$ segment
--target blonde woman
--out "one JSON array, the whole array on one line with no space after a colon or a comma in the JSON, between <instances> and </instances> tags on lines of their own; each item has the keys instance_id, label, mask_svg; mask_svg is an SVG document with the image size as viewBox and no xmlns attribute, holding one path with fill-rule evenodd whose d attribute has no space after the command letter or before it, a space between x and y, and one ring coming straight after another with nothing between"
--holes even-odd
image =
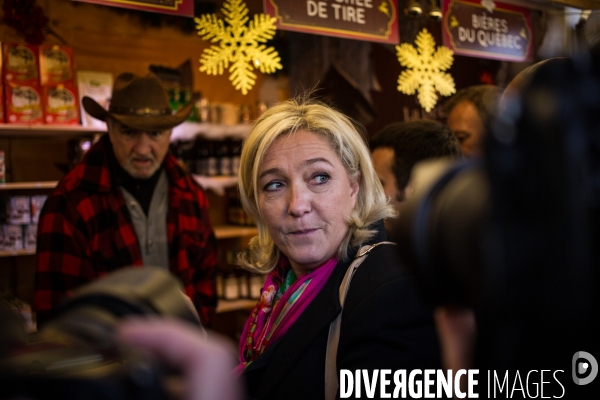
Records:
<instances>
[{"instance_id":1,"label":"blonde woman","mask_svg":"<svg viewBox=\"0 0 600 400\"><path fill-rule=\"evenodd\" d=\"M340 285L359 248L387 240L382 220L394 216L373 167L365 139L351 120L328 106L307 99L287 101L268 109L255 123L243 146L240 171L240 193L243 206L257 224L259 233L250 243L249 250L240 256L239 262L245 268L267 274L261 297L247 321L240 342L240 363L237 368L246 381L248 397L260 399L325 399L325 364L328 336L331 322L342 312L339 344L335 359L335 371L365 369L390 369L437 368L439 358L431 311L421 303L412 280L404 271L397 257L395 246L388 244L374 247L354 275L342 310L339 294Z\"/></svg>"}]
</instances>

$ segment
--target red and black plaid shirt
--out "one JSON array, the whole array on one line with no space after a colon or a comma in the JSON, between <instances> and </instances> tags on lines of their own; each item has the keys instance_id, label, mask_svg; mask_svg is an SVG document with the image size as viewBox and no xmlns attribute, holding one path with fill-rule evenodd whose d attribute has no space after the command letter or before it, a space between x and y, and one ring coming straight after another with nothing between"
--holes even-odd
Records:
<instances>
[{"instance_id":1,"label":"red and black plaid shirt","mask_svg":"<svg viewBox=\"0 0 600 400\"><path fill-rule=\"evenodd\" d=\"M142 257L134 226L121 191L117 186L112 185L107 151L111 151L108 135L104 135L89 151L81 162L62 180L47 199L40 216L38 232L34 305L40 322L47 318L51 309L55 308L62 298L81 285L99 278L114 270L126 266L142 266ZM217 303L215 277L217 262L216 239L209 219L207 198L204 192L190 176L180 168L172 154L167 154L163 163L169 181L167 227L167 237L169 245L169 269L181 282L187 295L192 299L205 325L210 325Z\"/></svg>"}]
</instances>

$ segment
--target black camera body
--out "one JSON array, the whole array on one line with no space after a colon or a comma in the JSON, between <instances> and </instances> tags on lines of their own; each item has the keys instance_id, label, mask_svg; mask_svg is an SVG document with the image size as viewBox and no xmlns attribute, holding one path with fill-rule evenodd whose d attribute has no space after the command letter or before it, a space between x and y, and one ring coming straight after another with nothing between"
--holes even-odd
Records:
<instances>
[{"instance_id":1,"label":"black camera body","mask_svg":"<svg viewBox=\"0 0 600 400\"><path fill-rule=\"evenodd\" d=\"M114 341L114 329L121 319L130 316L172 316L189 322L201 328L200 322L185 300L180 283L164 269L146 267L121 269L75 291L55 312L50 321L37 332L27 337L21 343L5 345L9 352L0 362L0 399L28 398L33 399L122 399L141 398L150 400L168 398L163 386L163 378L169 371L149 354L133 349L121 349Z\"/></svg>"}]
</instances>

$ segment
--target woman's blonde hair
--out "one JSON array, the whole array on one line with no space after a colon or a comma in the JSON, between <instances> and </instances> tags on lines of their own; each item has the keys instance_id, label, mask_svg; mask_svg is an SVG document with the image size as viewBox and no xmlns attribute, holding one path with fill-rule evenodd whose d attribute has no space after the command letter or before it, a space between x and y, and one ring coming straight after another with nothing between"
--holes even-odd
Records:
<instances>
[{"instance_id":1,"label":"woman's blonde hair","mask_svg":"<svg viewBox=\"0 0 600 400\"><path fill-rule=\"evenodd\" d=\"M375 222L394 215L394 211L387 203L383 189L373 167L369 150L355 123L343 114L317 101L307 98L299 98L286 101L270 108L255 122L243 145L240 164L239 182L240 196L244 209L257 224L258 235L251 240L247 251L239 255L238 262L242 267L261 273L267 273L275 267L280 257L280 253L269 234L258 205L257 178L260 164L270 145L279 137L303 130L322 135L329 143L334 151L339 157L351 181L359 180L359 190L356 204L352 212L348 217L349 229L340 246L337 255L339 259L346 259L349 247L358 246L374 235L375 231L368 228Z\"/></svg>"}]
</instances>

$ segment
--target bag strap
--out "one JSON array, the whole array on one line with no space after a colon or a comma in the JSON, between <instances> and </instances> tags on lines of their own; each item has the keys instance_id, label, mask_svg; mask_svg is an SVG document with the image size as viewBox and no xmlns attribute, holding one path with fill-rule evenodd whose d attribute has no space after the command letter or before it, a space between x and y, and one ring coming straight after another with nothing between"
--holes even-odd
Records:
<instances>
[{"instance_id":1,"label":"bag strap","mask_svg":"<svg viewBox=\"0 0 600 400\"><path fill-rule=\"evenodd\" d=\"M369 252L379 245L386 244L390 244L395 245L395 243L387 241L384 241L371 245L364 246L359 249L354 260L347 270L345 274L339 289L339 298L342 309L335 319L330 324L326 353L325 368L325 400L335 400L339 386L336 361L340 333L341 321L345 299L349 290L351 281L355 272L365 259Z\"/></svg>"}]
</instances>

